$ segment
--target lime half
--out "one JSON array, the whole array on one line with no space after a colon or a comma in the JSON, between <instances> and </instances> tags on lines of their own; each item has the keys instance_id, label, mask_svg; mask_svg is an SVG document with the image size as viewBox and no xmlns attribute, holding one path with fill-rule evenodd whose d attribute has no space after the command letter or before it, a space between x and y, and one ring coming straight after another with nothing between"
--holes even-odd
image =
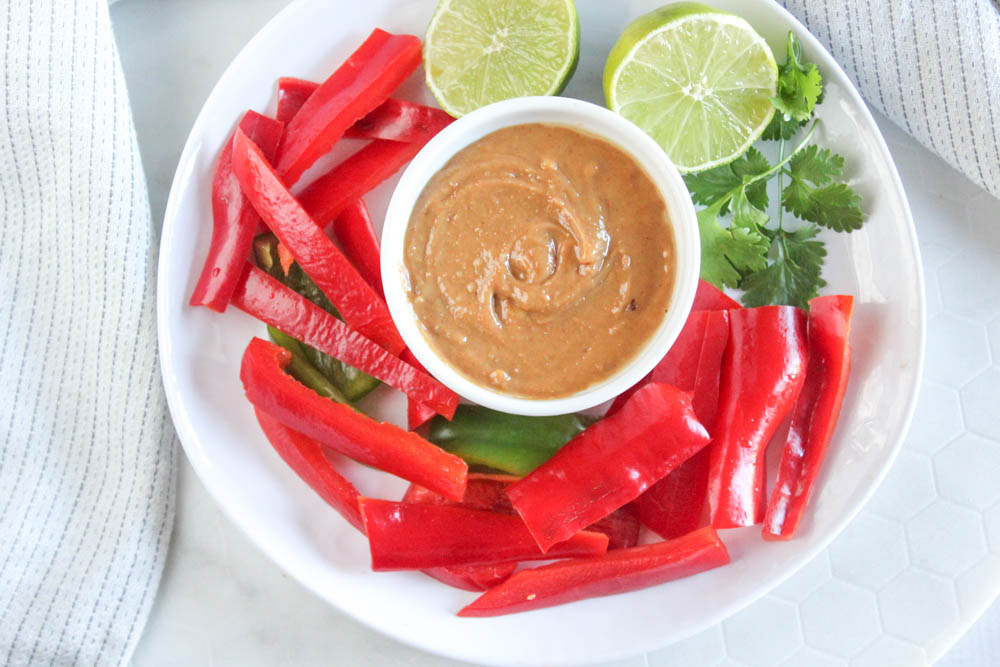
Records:
<instances>
[{"instance_id":1,"label":"lime half","mask_svg":"<svg viewBox=\"0 0 1000 667\"><path fill-rule=\"evenodd\" d=\"M576 68L579 50L579 22L573 0L441 0L428 27L423 54L427 84L443 109L456 117L490 103L510 98L533 95L552 95L561 92Z\"/></svg>"},{"instance_id":2,"label":"lime half","mask_svg":"<svg viewBox=\"0 0 1000 667\"><path fill-rule=\"evenodd\" d=\"M609 54L604 73L604 89L608 107L635 123L655 139L682 172L699 171L730 162L746 151L766 128L775 111L771 98L776 94L777 66L769 46L743 18L695 3L681 2L658 9L637 19L627 27Z\"/></svg>"}]
</instances>

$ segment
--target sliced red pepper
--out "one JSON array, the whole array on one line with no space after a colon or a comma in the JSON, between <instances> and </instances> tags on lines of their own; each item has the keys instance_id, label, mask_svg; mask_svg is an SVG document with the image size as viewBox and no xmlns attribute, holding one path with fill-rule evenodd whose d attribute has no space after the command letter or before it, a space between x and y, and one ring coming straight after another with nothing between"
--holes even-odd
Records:
<instances>
[{"instance_id":1,"label":"sliced red pepper","mask_svg":"<svg viewBox=\"0 0 1000 667\"><path fill-rule=\"evenodd\" d=\"M346 206L333 220L333 230L343 252L351 261L371 287L384 299L381 273L379 241L367 208L363 200L358 198Z\"/></svg>"},{"instance_id":2,"label":"sliced red pepper","mask_svg":"<svg viewBox=\"0 0 1000 667\"><path fill-rule=\"evenodd\" d=\"M542 549L564 540L630 502L706 445L710 437L695 416L689 395L668 385L654 383L644 386L634 394L619 412L596 423L572 439L550 459L526 477L508 488L507 495Z\"/></svg>"},{"instance_id":3,"label":"sliced red pepper","mask_svg":"<svg viewBox=\"0 0 1000 667\"><path fill-rule=\"evenodd\" d=\"M203 269L190 300L191 306L204 305L220 313L225 310L250 251L260 217L242 191L233 170L232 151L235 130L220 153L212 184L212 204L213 226L212 239ZM282 136L284 124L248 110L237 127L259 146L262 153L267 159L272 159Z\"/></svg>"},{"instance_id":4,"label":"sliced red pepper","mask_svg":"<svg viewBox=\"0 0 1000 667\"><path fill-rule=\"evenodd\" d=\"M423 140L430 127L449 123L454 119L441 109L426 106L396 98L389 98L345 131L344 137L363 139L377 139L406 142ZM299 110L311 94L319 87L318 83L291 77L281 77L278 83L278 100L276 118L285 122L289 121Z\"/></svg>"},{"instance_id":5,"label":"sliced red pepper","mask_svg":"<svg viewBox=\"0 0 1000 667\"><path fill-rule=\"evenodd\" d=\"M409 142L375 140L353 154L304 189L299 196L301 204L317 222L324 225L331 221L346 205L370 191L395 173L405 164L412 159L431 138L448 123L442 122L429 126L426 134Z\"/></svg>"},{"instance_id":6,"label":"sliced red pepper","mask_svg":"<svg viewBox=\"0 0 1000 667\"><path fill-rule=\"evenodd\" d=\"M467 565L447 567L429 568L424 573L444 583L464 590L483 591L500 583L510 577L517 568L517 562L505 562L507 563ZM493 510L499 501L506 502L509 513L513 513L503 491L507 484L519 478L511 476L476 473L470 473L467 479L466 491L461 505L474 509ZM449 505L454 503L441 495L415 484L411 484L401 500L405 503L421 503L435 505Z\"/></svg>"},{"instance_id":7,"label":"sliced red pepper","mask_svg":"<svg viewBox=\"0 0 1000 667\"><path fill-rule=\"evenodd\" d=\"M442 110L395 98L390 98L363 118L358 120L344 135L353 138L388 140L402 142L425 142L455 119Z\"/></svg>"},{"instance_id":8,"label":"sliced red pepper","mask_svg":"<svg viewBox=\"0 0 1000 667\"><path fill-rule=\"evenodd\" d=\"M730 528L757 524L762 521L765 507L765 448L779 426L793 406L801 388L807 365L806 320L804 312L791 306L766 306L757 308L730 310L730 341L723 359L718 412L713 434L708 491L711 525L716 528Z\"/></svg>"},{"instance_id":9,"label":"sliced red pepper","mask_svg":"<svg viewBox=\"0 0 1000 667\"><path fill-rule=\"evenodd\" d=\"M348 457L424 486L454 500L460 500L464 494L467 471L465 462L414 434L388 423L380 423L346 405L336 403L325 398L301 384L285 373L284 369L291 360L291 355L285 348L254 337L243 355L240 374L248 399L258 409L267 413L286 426L316 440Z\"/></svg>"},{"instance_id":10,"label":"sliced red pepper","mask_svg":"<svg viewBox=\"0 0 1000 667\"><path fill-rule=\"evenodd\" d=\"M246 262L244 273L232 297L232 303L240 309L289 335L318 349L328 355L379 379L414 399L432 407L449 420L453 415L459 399L458 395L432 377L401 360L266 273Z\"/></svg>"},{"instance_id":11,"label":"sliced red pepper","mask_svg":"<svg viewBox=\"0 0 1000 667\"><path fill-rule=\"evenodd\" d=\"M737 309L742 307L738 302L728 296L709 282L699 279L698 285L692 309L692 311L715 310L724 310Z\"/></svg>"},{"instance_id":12,"label":"sliced red pepper","mask_svg":"<svg viewBox=\"0 0 1000 667\"><path fill-rule=\"evenodd\" d=\"M485 591L506 581L517 569L519 563L513 562L491 564L477 564L449 567L428 568L422 571L427 575L441 582L459 589L477 592Z\"/></svg>"},{"instance_id":13,"label":"sliced red pepper","mask_svg":"<svg viewBox=\"0 0 1000 667\"><path fill-rule=\"evenodd\" d=\"M465 494L461 506L513 515L517 513L506 493L507 487L518 481L519 477L503 474L469 473ZM638 543L640 524L634 513L627 507L623 507L587 527L586 531L606 534L609 540L608 550L631 547ZM431 504L455 504L442 496L417 485L411 485L403 498L403 502L417 502Z\"/></svg>"},{"instance_id":14,"label":"sliced red pepper","mask_svg":"<svg viewBox=\"0 0 1000 667\"><path fill-rule=\"evenodd\" d=\"M275 116L278 120L286 123L292 119L305 103L315 90L319 87L318 83L293 77L280 77L278 81L277 104Z\"/></svg>"},{"instance_id":15,"label":"sliced red pepper","mask_svg":"<svg viewBox=\"0 0 1000 667\"><path fill-rule=\"evenodd\" d=\"M849 342L850 325L853 309L853 297L846 294L813 298L809 303L808 332L809 362L802 390L795 405L788 436L782 453L777 476L764 519L763 536L767 540L791 539L802 517L838 419L849 376L851 353Z\"/></svg>"},{"instance_id":16,"label":"sliced red pepper","mask_svg":"<svg viewBox=\"0 0 1000 667\"><path fill-rule=\"evenodd\" d=\"M354 485L337 471L324 453L324 447L317 441L287 427L273 417L259 409L255 408L255 414L266 437L279 455L299 477L357 529L364 533L364 526L358 504L359 495Z\"/></svg>"},{"instance_id":17,"label":"sliced red pepper","mask_svg":"<svg viewBox=\"0 0 1000 667\"><path fill-rule=\"evenodd\" d=\"M695 414L711 436L716 421L722 361L729 337L729 320L727 311L701 311L691 313L684 328L666 356L651 373L652 380L672 385L691 394ZM665 539L672 539L697 529L701 522L705 505L711 445L697 453L639 497L635 503L641 522Z\"/></svg>"},{"instance_id":18,"label":"sliced red pepper","mask_svg":"<svg viewBox=\"0 0 1000 667\"><path fill-rule=\"evenodd\" d=\"M704 528L677 539L619 550L594 558L565 561L518 572L502 584L488 591L458 613L462 617L487 617L533 610L590 598L623 593L657 585L706 571L730 562L728 551L713 529Z\"/></svg>"},{"instance_id":19,"label":"sliced red pepper","mask_svg":"<svg viewBox=\"0 0 1000 667\"><path fill-rule=\"evenodd\" d=\"M408 430L412 431L415 430L434 417L436 412L432 407L409 398L407 405L407 418ZM426 373L426 369L420 363L408 348L400 354L400 358L407 363L417 369Z\"/></svg>"},{"instance_id":20,"label":"sliced red pepper","mask_svg":"<svg viewBox=\"0 0 1000 667\"><path fill-rule=\"evenodd\" d=\"M233 144L233 168L244 193L281 242L293 255L302 268L331 301L349 325L394 354L398 354L405 346L393 323L386 304L285 187L257 146L238 129Z\"/></svg>"},{"instance_id":21,"label":"sliced red pepper","mask_svg":"<svg viewBox=\"0 0 1000 667\"><path fill-rule=\"evenodd\" d=\"M599 555L606 551L608 540L605 535L583 531L556 545L546 554L541 551L522 521L515 516L457 506L394 502L363 497L358 501L368 534L374 571L409 569L423 569L482 563L492 563Z\"/></svg>"},{"instance_id":22,"label":"sliced red pepper","mask_svg":"<svg viewBox=\"0 0 1000 667\"><path fill-rule=\"evenodd\" d=\"M410 35L394 35L376 28L360 47L310 96L288 124L275 166L285 183L293 185L308 168L331 148L350 126L384 102L395 89L414 71L421 61L421 43L417 37Z\"/></svg>"}]
</instances>

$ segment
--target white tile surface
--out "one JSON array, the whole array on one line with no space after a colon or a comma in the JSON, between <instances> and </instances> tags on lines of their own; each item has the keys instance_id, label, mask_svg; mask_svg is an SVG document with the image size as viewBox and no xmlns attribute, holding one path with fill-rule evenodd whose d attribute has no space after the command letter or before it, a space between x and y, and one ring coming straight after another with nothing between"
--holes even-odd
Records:
<instances>
[{"instance_id":1,"label":"white tile surface","mask_svg":"<svg viewBox=\"0 0 1000 667\"><path fill-rule=\"evenodd\" d=\"M985 609L1000 589L1000 416L1000 295L1000 205L885 121L881 123L913 205L926 271L930 321L926 384L911 437L887 480L858 520L823 554L762 601L716 627L669 648L620 663L621 667L692 665L914 665L937 659ZM223 517L186 464L180 479L178 516L171 555L154 611L133 662L140 667L167 665L277 665L362 664L435 666L455 663L422 654L377 635L313 597L266 559ZM186 134L212 85L243 44L284 4L286 0L123 0L112 9L149 184L154 221L160 221L173 171ZM948 667L1000 663L1000 608L995 607L940 663Z\"/></svg>"}]
</instances>

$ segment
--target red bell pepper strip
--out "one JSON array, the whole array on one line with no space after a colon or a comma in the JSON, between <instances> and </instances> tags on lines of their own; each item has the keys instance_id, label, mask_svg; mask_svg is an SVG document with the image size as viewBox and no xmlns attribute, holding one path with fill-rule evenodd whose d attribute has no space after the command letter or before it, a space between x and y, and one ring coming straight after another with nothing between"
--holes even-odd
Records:
<instances>
[{"instance_id":1,"label":"red bell pepper strip","mask_svg":"<svg viewBox=\"0 0 1000 667\"><path fill-rule=\"evenodd\" d=\"M368 534L373 571L409 569L423 569L482 563L494 563L555 558L603 555L609 541L605 535L583 531L552 547L548 553L542 553L522 521L515 516L457 506L394 502L363 497L358 501Z\"/></svg>"},{"instance_id":2,"label":"red bell pepper strip","mask_svg":"<svg viewBox=\"0 0 1000 667\"><path fill-rule=\"evenodd\" d=\"M368 283L378 294L384 300L381 272L379 241L367 208L363 200L359 198L348 204L333 220L333 230L342 250Z\"/></svg>"},{"instance_id":3,"label":"red bell pepper strip","mask_svg":"<svg viewBox=\"0 0 1000 667\"><path fill-rule=\"evenodd\" d=\"M724 310L737 309L742 307L738 302L728 296L709 282L699 279L698 285L692 309L692 311L715 310Z\"/></svg>"},{"instance_id":4,"label":"red bell pepper strip","mask_svg":"<svg viewBox=\"0 0 1000 667\"><path fill-rule=\"evenodd\" d=\"M454 119L443 110L395 98L390 98L363 118L359 120L345 133L345 137L368 139L388 140L400 142L417 142L424 143L444 127L451 123Z\"/></svg>"},{"instance_id":5,"label":"red bell pepper strip","mask_svg":"<svg viewBox=\"0 0 1000 667\"><path fill-rule=\"evenodd\" d=\"M244 272L232 297L232 303L240 309L291 336L316 348L330 356L373 376L418 401L431 407L450 420L459 401L458 395L427 374L401 360L258 268L246 263Z\"/></svg>"},{"instance_id":6,"label":"red bell pepper strip","mask_svg":"<svg viewBox=\"0 0 1000 667\"><path fill-rule=\"evenodd\" d=\"M517 514L506 493L507 487L519 481L519 477L503 474L469 473L466 489L461 505L465 507L512 515ZM631 547L638 543L640 528L639 520L628 507L624 507L599 520L585 529L590 532L601 533L609 536L608 550ZM416 502L430 504L455 504L442 496L417 485L411 485L403 498L403 502Z\"/></svg>"},{"instance_id":7,"label":"red bell pepper strip","mask_svg":"<svg viewBox=\"0 0 1000 667\"><path fill-rule=\"evenodd\" d=\"M395 98L390 98L353 124L343 135L348 138L369 139L378 139L404 142L419 141L425 137L429 128L436 125L449 123L454 119L442 110ZM319 87L318 83L291 77L281 77L278 84L278 100L276 118L287 123L299 110L311 94Z\"/></svg>"},{"instance_id":8,"label":"red bell pepper strip","mask_svg":"<svg viewBox=\"0 0 1000 667\"><path fill-rule=\"evenodd\" d=\"M451 499L460 500L464 494L467 471L465 462L414 434L387 423L380 423L348 406L329 401L283 372L292 357L284 348L255 337L248 346L243 356L240 375L248 398L255 408L267 413L281 423L353 459L429 488Z\"/></svg>"},{"instance_id":9,"label":"red bell pepper strip","mask_svg":"<svg viewBox=\"0 0 1000 667\"><path fill-rule=\"evenodd\" d=\"M427 575L441 582L459 589L477 592L485 591L507 580L517 570L518 562L505 562L503 563L495 563L477 564L449 567L428 568L422 571Z\"/></svg>"},{"instance_id":10,"label":"red bell pepper strip","mask_svg":"<svg viewBox=\"0 0 1000 667\"><path fill-rule=\"evenodd\" d=\"M811 299L808 323L809 363L802 390L795 405L788 436L782 453L777 476L764 519L763 536L766 540L791 539L801 519L838 419L849 376L851 353L849 342L850 322L853 310L853 296L835 295Z\"/></svg>"},{"instance_id":11,"label":"red bell pepper strip","mask_svg":"<svg viewBox=\"0 0 1000 667\"><path fill-rule=\"evenodd\" d=\"M279 241L276 246L276 249L282 274L287 277L291 267L295 260L290 251L282 244Z\"/></svg>"},{"instance_id":12,"label":"red bell pepper strip","mask_svg":"<svg viewBox=\"0 0 1000 667\"><path fill-rule=\"evenodd\" d=\"M235 133L227 141L220 154L212 182L212 204L213 226L212 239L203 269L190 300L191 306L204 305L220 313L225 310L250 251L260 217L249 201L244 196L232 167L232 150ZM272 159L283 132L283 124L249 110L237 126L258 145L267 159Z\"/></svg>"},{"instance_id":13,"label":"red bell pepper strip","mask_svg":"<svg viewBox=\"0 0 1000 667\"><path fill-rule=\"evenodd\" d=\"M288 428L275 418L255 407L255 414L266 437L278 454L301 479L358 530L365 532L358 504L359 495L355 487L336 470L324 453L324 447L315 440Z\"/></svg>"},{"instance_id":14,"label":"red bell pepper strip","mask_svg":"<svg viewBox=\"0 0 1000 667\"><path fill-rule=\"evenodd\" d=\"M653 383L640 388L619 412L594 424L568 442L550 459L526 477L508 488L507 495L543 551L564 540L630 502L706 445L710 439L706 431L696 419L689 395L669 385Z\"/></svg>"},{"instance_id":15,"label":"red bell pepper strip","mask_svg":"<svg viewBox=\"0 0 1000 667\"><path fill-rule=\"evenodd\" d=\"M317 224L303 209L281 181L257 146L238 129L233 144L233 168L244 193L281 242L293 255L298 263L330 300L349 325L394 354L398 354L405 345L394 325L385 303Z\"/></svg>"},{"instance_id":16,"label":"red bell pepper strip","mask_svg":"<svg viewBox=\"0 0 1000 667\"><path fill-rule=\"evenodd\" d=\"M517 568L517 562L496 563L430 568L423 572L443 583L465 590L476 591L484 591L500 583L510 577ZM507 502L503 489L509 482L519 479L513 476L470 473L467 479L466 491L461 505L474 509L492 509L499 500ZM411 484L401 500L405 503L421 503L435 505L449 505L455 503L434 492L415 484ZM509 513L514 513L507 501Z\"/></svg>"},{"instance_id":17,"label":"red bell pepper strip","mask_svg":"<svg viewBox=\"0 0 1000 667\"><path fill-rule=\"evenodd\" d=\"M407 418L408 430L412 431L415 430L434 417L436 411L431 407L410 398L407 405ZM407 363L417 369L426 373L426 369L420 363L408 348L400 354L400 358Z\"/></svg>"},{"instance_id":18,"label":"red bell pepper strip","mask_svg":"<svg viewBox=\"0 0 1000 667\"><path fill-rule=\"evenodd\" d=\"M310 96L288 124L275 166L284 182L291 185L341 138L349 127L384 102L395 89L414 71L421 61L421 43L417 37L410 35L393 35L376 28L360 47Z\"/></svg>"},{"instance_id":19,"label":"red bell pepper strip","mask_svg":"<svg viewBox=\"0 0 1000 667\"><path fill-rule=\"evenodd\" d=\"M713 433L708 490L711 525L716 528L730 528L757 524L762 521L765 507L765 448L796 401L802 385L807 365L806 320L804 312L791 306L767 306L757 308L730 310L730 341L723 359L718 411Z\"/></svg>"},{"instance_id":20,"label":"red bell pepper strip","mask_svg":"<svg viewBox=\"0 0 1000 667\"><path fill-rule=\"evenodd\" d=\"M691 313L684 328L665 357L651 373L652 380L672 385L692 394L692 405L696 416L711 435L716 421L722 361L729 337L729 320L727 311L700 311ZM654 485L635 501L640 521L665 539L672 539L697 529L701 522L706 499L711 444L691 457L663 479Z\"/></svg>"},{"instance_id":21,"label":"red bell pepper strip","mask_svg":"<svg viewBox=\"0 0 1000 667\"><path fill-rule=\"evenodd\" d=\"M293 77L280 77L278 81L277 103L275 117L279 120L286 123L292 119L305 103L315 90L319 87L318 83Z\"/></svg>"},{"instance_id":22,"label":"red bell pepper strip","mask_svg":"<svg viewBox=\"0 0 1000 667\"><path fill-rule=\"evenodd\" d=\"M619 550L594 558L565 561L518 572L502 584L488 591L457 613L464 617L488 617L533 610L585 599L633 591L700 573L728 563L730 558L726 548L713 529L707 527L673 540Z\"/></svg>"},{"instance_id":23,"label":"red bell pepper strip","mask_svg":"<svg viewBox=\"0 0 1000 667\"><path fill-rule=\"evenodd\" d=\"M330 222L346 205L370 191L394 174L417 154L420 150L446 123L431 126L426 134L418 140L405 143L396 141L376 140L354 153L304 189L298 197L301 204L317 222L324 225Z\"/></svg>"}]
</instances>

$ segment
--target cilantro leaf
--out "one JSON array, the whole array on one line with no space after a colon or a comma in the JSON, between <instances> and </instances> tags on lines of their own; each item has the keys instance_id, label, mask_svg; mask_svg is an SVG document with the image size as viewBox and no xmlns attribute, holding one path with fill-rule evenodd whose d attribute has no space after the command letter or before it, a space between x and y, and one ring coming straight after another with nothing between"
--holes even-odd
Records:
<instances>
[{"instance_id":1,"label":"cilantro leaf","mask_svg":"<svg viewBox=\"0 0 1000 667\"><path fill-rule=\"evenodd\" d=\"M807 121L812 115L815 106L820 99L823 91L823 81L816 64L804 61L801 51L801 45L793 32L789 31L786 49L786 62L778 68L777 94L772 100L778 112L800 121Z\"/></svg>"},{"instance_id":2,"label":"cilantro leaf","mask_svg":"<svg viewBox=\"0 0 1000 667\"><path fill-rule=\"evenodd\" d=\"M730 192L741 185L742 181L740 177L734 173L731 165L724 165L704 171L691 174L685 174L683 178L695 204L708 205L713 204L722 197L728 198ZM725 213L724 208L721 213Z\"/></svg>"},{"instance_id":3,"label":"cilantro leaf","mask_svg":"<svg viewBox=\"0 0 1000 667\"><path fill-rule=\"evenodd\" d=\"M844 159L827 149L820 150L816 145L810 145L793 156L785 171L791 180L782 193L782 203L785 209L803 220L808 220L837 231L851 231L862 227L864 217L860 207L861 197L845 183L834 182L843 173Z\"/></svg>"},{"instance_id":4,"label":"cilantro leaf","mask_svg":"<svg viewBox=\"0 0 1000 667\"><path fill-rule=\"evenodd\" d=\"M776 108L776 113L762 135L766 140L789 139L812 117L815 106L823 100L823 80L817 66L804 60L801 51L801 44L790 30L786 47L786 62L779 67L776 96L771 99Z\"/></svg>"},{"instance_id":5,"label":"cilantro leaf","mask_svg":"<svg viewBox=\"0 0 1000 667\"><path fill-rule=\"evenodd\" d=\"M731 204L733 215L731 228L738 228L750 231L758 231L767 224L769 217L764 211L754 205L749 198L749 188L743 187L731 198Z\"/></svg>"},{"instance_id":6,"label":"cilantro leaf","mask_svg":"<svg viewBox=\"0 0 1000 667\"><path fill-rule=\"evenodd\" d=\"M744 184L753 177L766 172L772 167L765 156L753 147L750 147L744 155L730 165L733 172ZM767 179L762 179L746 187L746 197L752 205L765 211L770 204L767 192Z\"/></svg>"},{"instance_id":7,"label":"cilantro leaf","mask_svg":"<svg viewBox=\"0 0 1000 667\"><path fill-rule=\"evenodd\" d=\"M802 219L811 221L838 232L851 231L859 229L863 226L864 216L860 206L861 198L850 186L844 183L834 183L814 190L810 195L808 208L801 214L796 214Z\"/></svg>"},{"instance_id":8,"label":"cilantro leaf","mask_svg":"<svg viewBox=\"0 0 1000 667\"><path fill-rule=\"evenodd\" d=\"M740 286L745 292L741 300L746 307L776 304L785 304L807 309L809 300L818 295L819 289L826 285L821 274L826 253L823 242L815 239L819 227L811 224L791 232L784 230L766 230L766 234L771 240L773 263L763 270L750 274L741 281Z\"/></svg>"},{"instance_id":9,"label":"cilantro leaf","mask_svg":"<svg viewBox=\"0 0 1000 667\"><path fill-rule=\"evenodd\" d=\"M683 175L684 180L695 204L712 205L722 198L728 198L735 190L754 177L767 171L771 166L765 157L757 149L750 147L745 154L732 163L696 173ZM766 209L769 203L766 187L766 178L752 184L746 188L746 196L753 205L761 209ZM729 205L726 201L718 214L725 215Z\"/></svg>"},{"instance_id":10,"label":"cilantro leaf","mask_svg":"<svg viewBox=\"0 0 1000 667\"><path fill-rule=\"evenodd\" d=\"M697 217L701 239L702 262L701 267L701 277L720 288L724 286L735 287L739 284L743 274L762 270L767 267L768 239L758 231L737 227L729 229L724 228L717 222L721 204L717 203L698 212Z\"/></svg>"},{"instance_id":11,"label":"cilantro leaf","mask_svg":"<svg viewBox=\"0 0 1000 667\"><path fill-rule=\"evenodd\" d=\"M790 160L788 164L788 170L793 174L793 178L798 178L807 180L818 186L825 185L842 175L844 160L840 155L834 154L828 149L820 150L818 146L813 144L797 152Z\"/></svg>"}]
</instances>

